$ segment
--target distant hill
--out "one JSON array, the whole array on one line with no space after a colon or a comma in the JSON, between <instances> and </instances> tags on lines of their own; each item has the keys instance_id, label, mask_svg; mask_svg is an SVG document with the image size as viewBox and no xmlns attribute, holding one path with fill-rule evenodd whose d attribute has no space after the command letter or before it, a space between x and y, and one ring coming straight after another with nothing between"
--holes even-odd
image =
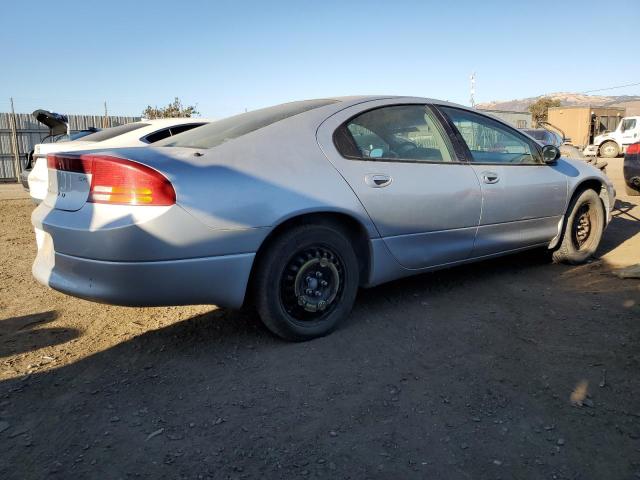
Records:
<instances>
[{"instance_id":1,"label":"distant hill","mask_svg":"<svg viewBox=\"0 0 640 480\"><path fill-rule=\"evenodd\" d=\"M587 94L564 92L559 92L546 95L544 96L560 100L562 106L579 106L584 105L621 107L626 108L626 115L640 115L640 96L632 96L628 95L616 96L586 95ZM528 107L542 96L506 101L496 101L488 102L476 105L478 109L521 111L527 111Z\"/></svg>"}]
</instances>

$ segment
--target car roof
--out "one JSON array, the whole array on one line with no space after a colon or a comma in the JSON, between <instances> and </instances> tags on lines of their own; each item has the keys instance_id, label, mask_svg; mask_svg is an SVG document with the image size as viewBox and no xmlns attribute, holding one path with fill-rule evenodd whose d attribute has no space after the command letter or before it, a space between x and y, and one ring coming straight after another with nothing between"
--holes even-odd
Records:
<instances>
[{"instance_id":1,"label":"car roof","mask_svg":"<svg viewBox=\"0 0 640 480\"><path fill-rule=\"evenodd\" d=\"M382 100L390 99L391 100L396 100L400 102L406 102L410 103L414 102L453 106L468 109L468 107L450 102L432 98L416 96L383 95L382 95L356 95L352 96L347 96L327 97L327 99L337 101L340 105L340 109L352 103L353 105L369 101Z\"/></svg>"},{"instance_id":2,"label":"car roof","mask_svg":"<svg viewBox=\"0 0 640 480\"><path fill-rule=\"evenodd\" d=\"M509 124L500 118L482 111L466 106L447 101L427 97L388 95L356 95L358 96L327 97L323 100L329 100L334 102L329 104L303 112L300 116L322 122L327 118L340 111L348 108L361 105L365 111L367 108L366 103L375 103L383 100L386 106L393 104L429 104L452 107L469 111L485 116L490 117L496 121L512 128ZM315 99L307 101L312 102L324 99ZM293 116L283 121L286 124Z\"/></svg>"},{"instance_id":3,"label":"car roof","mask_svg":"<svg viewBox=\"0 0 640 480\"><path fill-rule=\"evenodd\" d=\"M275 108L287 105L291 103L312 103L326 101L327 103L319 107L310 109L294 116L297 118L303 118L323 120L340 111L361 104L380 101L392 101L401 104L421 103L448 106L475 111L475 110L465 106L449 102L431 98L411 96L383 95L353 95L351 96L342 96L328 97L287 102L281 104L271 105L264 108ZM286 123L293 117L282 120Z\"/></svg>"},{"instance_id":4,"label":"car roof","mask_svg":"<svg viewBox=\"0 0 640 480\"><path fill-rule=\"evenodd\" d=\"M195 130L183 134L175 140L171 138L161 140L154 146L161 147L213 148L231 140L238 140L246 135L267 128L285 130L288 135L298 136L307 133L315 133L320 125L339 112L352 109L354 115L365 110L387 106L409 104L432 104L442 106L448 106L469 110L469 108L449 102L425 97L382 95L353 95L355 96L329 97L292 101L265 107L231 116ZM499 118L494 120L503 123Z\"/></svg>"}]
</instances>

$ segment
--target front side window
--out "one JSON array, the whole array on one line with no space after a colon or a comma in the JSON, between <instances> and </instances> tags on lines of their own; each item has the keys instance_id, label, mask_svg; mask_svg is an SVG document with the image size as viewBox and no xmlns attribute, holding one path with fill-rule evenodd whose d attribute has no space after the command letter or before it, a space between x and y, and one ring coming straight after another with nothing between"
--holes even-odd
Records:
<instances>
[{"instance_id":1,"label":"front side window","mask_svg":"<svg viewBox=\"0 0 640 480\"><path fill-rule=\"evenodd\" d=\"M476 163L533 164L541 163L537 149L519 135L492 119L469 111L448 107L439 107L449 118L461 134L471 154L472 161Z\"/></svg>"},{"instance_id":2,"label":"front side window","mask_svg":"<svg viewBox=\"0 0 640 480\"><path fill-rule=\"evenodd\" d=\"M624 132L628 130L634 129L636 125L636 119L627 119L622 121L621 131Z\"/></svg>"},{"instance_id":3,"label":"front side window","mask_svg":"<svg viewBox=\"0 0 640 480\"><path fill-rule=\"evenodd\" d=\"M367 160L416 161L419 162L452 162L451 148L448 137L429 108L423 105L395 105L367 111L353 118L341 126L334 135L335 144L342 155L348 158Z\"/></svg>"}]
</instances>

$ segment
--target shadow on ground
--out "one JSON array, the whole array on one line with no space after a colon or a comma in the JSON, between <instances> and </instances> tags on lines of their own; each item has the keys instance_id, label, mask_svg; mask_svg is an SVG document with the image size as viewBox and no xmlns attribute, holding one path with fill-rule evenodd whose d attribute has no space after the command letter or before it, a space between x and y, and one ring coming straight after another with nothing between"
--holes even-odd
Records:
<instances>
[{"instance_id":1,"label":"shadow on ground","mask_svg":"<svg viewBox=\"0 0 640 480\"><path fill-rule=\"evenodd\" d=\"M615 203L612 213L612 220L605 233L597 254L601 256L605 255L636 235L640 234L640 218L638 218L633 210L638 205L629 201L618 200Z\"/></svg>"},{"instance_id":2,"label":"shadow on ground","mask_svg":"<svg viewBox=\"0 0 640 480\"><path fill-rule=\"evenodd\" d=\"M162 478L291 478L295 476L323 478L595 478L629 478L640 470L640 408L635 394L640 391L639 308L619 300L639 296L638 284L588 270L566 281L574 268L548 264L539 251L415 277L361 292L350 320L331 336L302 344L285 343L269 335L250 312L213 311L158 330L154 330L64 367L0 383L0 477L5 478ZM585 380L591 406L575 407L569 401L570 393ZM596 288L590 282L594 275L607 283ZM13 319L10 324L18 328L30 320Z\"/></svg>"},{"instance_id":3,"label":"shadow on ground","mask_svg":"<svg viewBox=\"0 0 640 480\"><path fill-rule=\"evenodd\" d=\"M58 316L57 311L48 311L40 313L15 317L0 320L0 358L35 350L45 347L62 344L80 336L80 331L68 328L41 328L41 326L54 321Z\"/></svg>"}]
</instances>

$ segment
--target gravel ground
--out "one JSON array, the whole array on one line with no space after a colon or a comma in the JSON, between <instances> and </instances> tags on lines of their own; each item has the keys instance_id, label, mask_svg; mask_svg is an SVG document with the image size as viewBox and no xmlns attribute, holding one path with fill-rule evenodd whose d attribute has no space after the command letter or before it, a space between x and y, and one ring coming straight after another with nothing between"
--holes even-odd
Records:
<instances>
[{"instance_id":1,"label":"gravel ground","mask_svg":"<svg viewBox=\"0 0 640 480\"><path fill-rule=\"evenodd\" d=\"M614 220L607 232L596 262L577 267L550 265L538 251L415 277L361 292L349 321L329 337L302 344L288 344L269 335L252 313L228 311L208 306L139 309L103 306L65 296L36 284L29 271L36 249L29 221L32 204L13 192L0 199L0 478L330 478L491 478L628 479L640 476L640 280L615 278L611 271L640 262L640 197L625 197L620 180L621 160L614 160L608 169L620 192Z\"/></svg>"}]
</instances>

